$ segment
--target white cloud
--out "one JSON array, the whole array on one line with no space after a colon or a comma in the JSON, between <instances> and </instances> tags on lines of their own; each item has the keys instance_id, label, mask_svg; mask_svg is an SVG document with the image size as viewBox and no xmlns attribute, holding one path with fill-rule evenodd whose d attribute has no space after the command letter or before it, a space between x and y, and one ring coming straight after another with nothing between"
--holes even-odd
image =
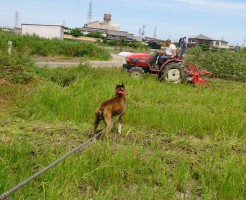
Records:
<instances>
[{"instance_id":1,"label":"white cloud","mask_svg":"<svg viewBox=\"0 0 246 200\"><path fill-rule=\"evenodd\" d=\"M227 15L234 15L244 17L246 17L246 3L239 2L233 1L223 1L219 0L214 1L210 0L173 0L176 2L182 3L194 8L197 9L210 12L222 14Z\"/></svg>"},{"instance_id":2,"label":"white cloud","mask_svg":"<svg viewBox=\"0 0 246 200\"><path fill-rule=\"evenodd\" d=\"M246 17L246 3L233 1L232 0L228 1L222 0L157 0L153 1L145 0L119 0L125 3L134 4L138 6L160 9L170 8L177 11L182 10L186 10L184 11L189 12L188 10L196 11L201 12L218 14L223 15Z\"/></svg>"}]
</instances>

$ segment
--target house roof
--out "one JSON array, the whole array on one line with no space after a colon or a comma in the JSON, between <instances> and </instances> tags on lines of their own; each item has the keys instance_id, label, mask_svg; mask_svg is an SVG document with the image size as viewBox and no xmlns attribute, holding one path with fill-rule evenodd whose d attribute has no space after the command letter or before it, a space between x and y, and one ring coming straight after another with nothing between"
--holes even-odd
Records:
<instances>
[{"instance_id":1,"label":"house roof","mask_svg":"<svg viewBox=\"0 0 246 200\"><path fill-rule=\"evenodd\" d=\"M30 26L28 25L34 26L32 25L37 26L47 26L60 27L65 27L62 25L57 25L43 24L21 24L21 26L27 26L25 25Z\"/></svg>"},{"instance_id":2,"label":"house roof","mask_svg":"<svg viewBox=\"0 0 246 200\"><path fill-rule=\"evenodd\" d=\"M193 38L203 40L209 40L214 41L214 39L208 37L202 34L198 35L193 37L190 38L192 39Z\"/></svg>"},{"instance_id":3,"label":"house roof","mask_svg":"<svg viewBox=\"0 0 246 200\"><path fill-rule=\"evenodd\" d=\"M99 20L95 21L86 23L87 25L90 24L96 23L100 21Z\"/></svg>"},{"instance_id":4,"label":"house roof","mask_svg":"<svg viewBox=\"0 0 246 200\"><path fill-rule=\"evenodd\" d=\"M108 30L107 33L108 35L119 36L127 37L128 35L128 33L124 31L120 31Z\"/></svg>"},{"instance_id":5,"label":"house roof","mask_svg":"<svg viewBox=\"0 0 246 200\"><path fill-rule=\"evenodd\" d=\"M139 42L142 42L142 38L139 36L133 36L133 39Z\"/></svg>"},{"instance_id":6,"label":"house roof","mask_svg":"<svg viewBox=\"0 0 246 200\"><path fill-rule=\"evenodd\" d=\"M105 33L106 31L106 29L96 28L87 27L83 27L82 29L81 27L81 31L88 31L97 32L101 32Z\"/></svg>"},{"instance_id":7,"label":"house roof","mask_svg":"<svg viewBox=\"0 0 246 200\"><path fill-rule=\"evenodd\" d=\"M215 41L227 43L230 43L224 40L213 40Z\"/></svg>"},{"instance_id":8,"label":"house roof","mask_svg":"<svg viewBox=\"0 0 246 200\"><path fill-rule=\"evenodd\" d=\"M161 42L159 41L164 42L166 41L164 40L158 39L150 37L145 37L146 42Z\"/></svg>"}]
</instances>

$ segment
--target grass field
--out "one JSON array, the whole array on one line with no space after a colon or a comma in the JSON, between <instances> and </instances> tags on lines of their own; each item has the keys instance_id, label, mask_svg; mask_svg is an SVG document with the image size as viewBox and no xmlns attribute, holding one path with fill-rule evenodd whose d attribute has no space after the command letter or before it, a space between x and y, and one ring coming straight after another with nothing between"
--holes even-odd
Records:
<instances>
[{"instance_id":1,"label":"grass field","mask_svg":"<svg viewBox=\"0 0 246 200\"><path fill-rule=\"evenodd\" d=\"M95 108L101 102L113 96L115 84L124 82L127 89L127 110L122 135L118 135L115 127L109 140L98 140L83 151L76 154L13 194L12 199L166 199L245 199L246 195L245 153L246 107L246 87L245 83L216 80L207 88L193 87L189 85L174 85L160 82L151 76L141 80L133 79L126 73L116 69L92 69L85 66L71 69L38 69L36 78L27 84L14 84L2 79L0 85L0 194L44 167L84 141L91 135Z\"/></svg>"}]
</instances>

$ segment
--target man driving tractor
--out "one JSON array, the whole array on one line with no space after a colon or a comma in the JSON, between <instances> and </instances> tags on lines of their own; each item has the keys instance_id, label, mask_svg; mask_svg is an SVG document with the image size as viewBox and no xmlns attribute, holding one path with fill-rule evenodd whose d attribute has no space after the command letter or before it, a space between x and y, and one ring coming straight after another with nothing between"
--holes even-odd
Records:
<instances>
[{"instance_id":1,"label":"man driving tractor","mask_svg":"<svg viewBox=\"0 0 246 200\"><path fill-rule=\"evenodd\" d=\"M150 65L157 69L165 62L170 59L174 58L177 54L177 49L175 45L171 43L171 40L167 39L169 40L166 40L165 44L167 48L166 48L165 52L161 52L159 51L151 54ZM158 59L157 59L155 64L152 63L155 62L155 59L158 54L160 55Z\"/></svg>"},{"instance_id":2,"label":"man driving tractor","mask_svg":"<svg viewBox=\"0 0 246 200\"><path fill-rule=\"evenodd\" d=\"M165 44L167 48L166 49L162 57L164 60L165 63L166 61L175 57L177 53L177 49L175 45L171 43L171 40L167 39L169 40L166 40Z\"/></svg>"}]
</instances>

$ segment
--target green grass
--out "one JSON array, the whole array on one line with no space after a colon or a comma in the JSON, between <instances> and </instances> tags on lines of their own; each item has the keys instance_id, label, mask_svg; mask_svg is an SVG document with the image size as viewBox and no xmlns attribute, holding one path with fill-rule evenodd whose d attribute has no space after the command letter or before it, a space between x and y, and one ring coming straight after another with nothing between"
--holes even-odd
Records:
<instances>
[{"instance_id":1,"label":"green grass","mask_svg":"<svg viewBox=\"0 0 246 200\"><path fill-rule=\"evenodd\" d=\"M20 52L24 52L29 55L50 56L55 56L78 57L82 57L90 59L101 60L107 60L111 57L109 52L105 49L99 47L91 43L82 42L63 41L56 39L45 39L34 35L34 36L25 35L23 36L11 33L7 33L0 31L0 49L7 51L7 44L9 40L13 42L13 51Z\"/></svg>"},{"instance_id":2,"label":"green grass","mask_svg":"<svg viewBox=\"0 0 246 200\"><path fill-rule=\"evenodd\" d=\"M11 102L19 108L13 111L0 114L0 138L1 142L0 153L0 193L5 191L58 158L87 139L92 132L92 126L95 109L99 103L113 96L115 85L124 81L127 91L127 113L124 120L123 135L116 135L117 130L113 129L112 138L105 140L99 140L92 144L82 152L77 153L68 159L15 193L12 197L18 199L163 199L244 199L246 194L245 188L245 135L246 125L245 84L218 80L212 82L210 87L193 87L189 85L174 85L160 82L150 76L143 80L134 80L126 73L116 69L92 69L85 66L71 69L39 69L36 73L39 78L29 84L30 91L24 90L13 96ZM8 83L3 90L4 96L8 95Z\"/></svg>"}]
</instances>

